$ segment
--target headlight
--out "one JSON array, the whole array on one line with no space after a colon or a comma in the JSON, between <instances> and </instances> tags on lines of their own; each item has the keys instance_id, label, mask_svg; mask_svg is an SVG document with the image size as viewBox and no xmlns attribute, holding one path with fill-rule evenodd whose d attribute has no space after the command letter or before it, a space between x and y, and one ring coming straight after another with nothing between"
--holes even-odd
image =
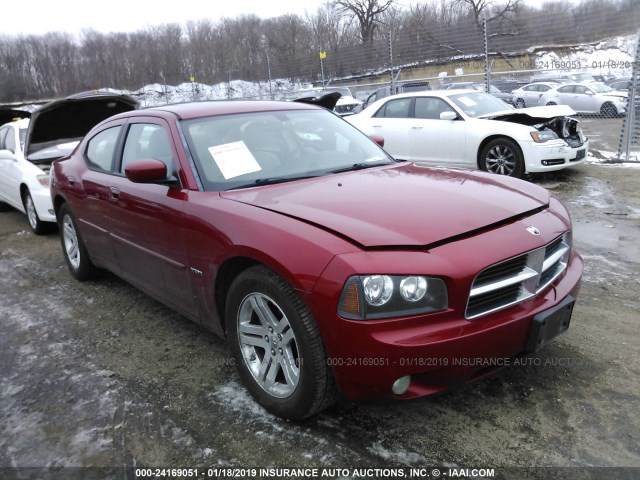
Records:
<instances>
[{"instance_id":1,"label":"headlight","mask_svg":"<svg viewBox=\"0 0 640 480\"><path fill-rule=\"evenodd\" d=\"M49 188L50 182L50 177L47 173L46 175L37 175L37 177L36 177L39 183L43 186L47 188Z\"/></svg>"},{"instance_id":2,"label":"headlight","mask_svg":"<svg viewBox=\"0 0 640 480\"><path fill-rule=\"evenodd\" d=\"M552 140L558 139L558 135L554 132L549 130L541 131L530 132L532 139L537 143L543 143Z\"/></svg>"},{"instance_id":3,"label":"headlight","mask_svg":"<svg viewBox=\"0 0 640 480\"><path fill-rule=\"evenodd\" d=\"M373 306L381 306L388 302L393 292L393 282L390 276L383 275L365 276L362 282L365 298L368 303Z\"/></svg>"},{"instance_id":4,"label":"headlight","mask_svg":"<svg viewBox=\"0 0 640 480\"><path fill-rule=\"evenodd\" d=\"M376 274L378 275L353 276L348 279L343 289L338 307L338 313L345 318L357 320L371 320L423 314L446 309L448 305L448 295L446 285L442 279L431 277L414 275L400 276Z\"/></svg>"}]
</instances>

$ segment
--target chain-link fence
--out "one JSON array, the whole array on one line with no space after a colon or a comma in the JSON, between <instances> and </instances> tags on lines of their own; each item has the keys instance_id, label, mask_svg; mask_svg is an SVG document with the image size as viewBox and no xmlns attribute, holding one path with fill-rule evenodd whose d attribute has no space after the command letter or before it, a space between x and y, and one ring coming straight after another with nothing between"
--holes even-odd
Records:
<instances>
[{"instance_id":1,"label":"chain-link fence","mask_svg":"<svg viewBox=\"0 0 640 480\"><path fill-rule=\"evenodd\" d=\"M553 11L548 22L515 26L483 19L466 30L448 28L444 25L435 25L428 29L418 27L412 32L389 32L385 40L378 40L362 46L321 53L315 64L306 59L299 59L300 78L315 78L315 85L348 87L354 96L366 105L377 98L395 93L428 88L433 89L466 88L485 90L517 108L550 105L568 105L576 111L586 135L590 137L593 155L608 160L640 161L639 119L637 113L639 101L638 86L638 32L625 33L622 19L608 18L610 36L597 37L595 31L602 31L602 18L592 17L576 18L573 27L564 29L553 21ZM531 46L533 40L539 40L539 46ZM289 91L286 96L290 97L297 95Z\"/></svg>"}]
</instances>

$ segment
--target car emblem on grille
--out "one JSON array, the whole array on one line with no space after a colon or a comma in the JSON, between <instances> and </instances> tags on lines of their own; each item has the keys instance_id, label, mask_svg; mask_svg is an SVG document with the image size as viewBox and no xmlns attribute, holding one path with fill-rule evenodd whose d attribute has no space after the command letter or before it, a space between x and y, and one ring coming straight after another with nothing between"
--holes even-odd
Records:
<instances>
[{"instance_id":1,"label":"car emblem on grille","mask_svg":"<svg viewBox=\"0 0 640 480\"><path fill-rule=\"evenodd\" d=\"M540 235L541 232L535 227L533 226L530 226L526 227L526 230L533 235Z\"/></svg>"}]
</instances>

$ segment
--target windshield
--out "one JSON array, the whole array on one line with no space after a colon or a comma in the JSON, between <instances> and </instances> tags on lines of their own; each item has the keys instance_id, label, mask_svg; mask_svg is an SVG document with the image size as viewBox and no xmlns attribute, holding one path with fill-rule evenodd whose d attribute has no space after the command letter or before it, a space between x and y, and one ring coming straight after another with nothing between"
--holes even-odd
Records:
<instances>
[{"instance_id":1,"label":"windshield","mask_svg":"<svg viewBox=\"0 0 640 480\"><path fill-rule=\"evenodd\" d=\"M449 96L450 100L468 116L471 117L477 117L501 111L513 109L513 108L502 101L491 95L483 92L471 92L469 93L460 94Z\"/></svg>"},{"instance_id":2,"label":"windshield","mask_svg":"<svg viewBox=\"0 0 640 480\"><path fill-rule=\"evenodd\" d=\"M381 148L354 127L328 111L313 109L247 113L201 118L181 122L181 126L204 187L208 191L220 191L332 174L340 170L359 169L395 163Z\"/></svg>"}]
</instances>

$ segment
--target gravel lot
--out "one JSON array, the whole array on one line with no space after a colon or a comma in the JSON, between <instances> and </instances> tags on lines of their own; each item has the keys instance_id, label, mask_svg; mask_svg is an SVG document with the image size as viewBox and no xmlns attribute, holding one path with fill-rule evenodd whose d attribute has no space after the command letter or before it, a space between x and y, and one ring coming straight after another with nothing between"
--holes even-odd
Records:
<instances>
[{"instance_id":1,"label":"gravel lot","mask_svg":"<svg viewBox=\"0 0 640 480\"><path fill-rule=\"evenodd\" d=\"M359 405L344 401L300 425L274 418L252 402L239 382L224 342L108 273L96 282L79 283L70 276L63 259L57 233L39 237L30 233L26 217L14 211L0 213L0 467L162 467L207 469L216 467L417 468L496 468L495 478L582 478L640 478L640 343L638 337L640 314L640 168L586 164L566 172L532 179L553 191L568 205L574 220L574 240L586 262L582 289L569 330L543 351L483 381L443 395L407 402L387 402ZM56 470L0 469L2 478L52 478ZM131 473L81 470L84 479L92 471L100 478L132 478ZM614 471L575 467L635 467ZM69 478L72 470L61 470L61 478ZM524 467L564 467L559 469L524 469Z\"/></svg>"}]
</instances>

